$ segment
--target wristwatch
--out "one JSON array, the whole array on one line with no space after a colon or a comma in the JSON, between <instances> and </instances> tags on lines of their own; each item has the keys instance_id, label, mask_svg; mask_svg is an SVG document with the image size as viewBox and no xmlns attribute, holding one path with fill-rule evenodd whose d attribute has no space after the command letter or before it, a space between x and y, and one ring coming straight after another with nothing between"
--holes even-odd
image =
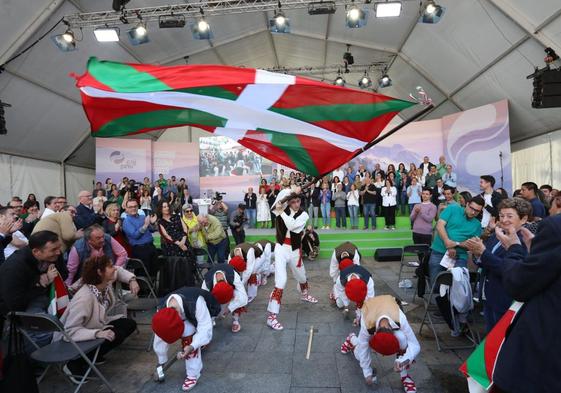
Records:
<instances>
[{"instance_id":1,"label":"wristwatch","mask_svg":"<svg viewBox=\"0 0 561 393\"><path fill-rule=\"evenodd\" d=\"M460 246L460 242L455 241L457 242L455 242L456 247Z\"/></svg>"}]
</instances>

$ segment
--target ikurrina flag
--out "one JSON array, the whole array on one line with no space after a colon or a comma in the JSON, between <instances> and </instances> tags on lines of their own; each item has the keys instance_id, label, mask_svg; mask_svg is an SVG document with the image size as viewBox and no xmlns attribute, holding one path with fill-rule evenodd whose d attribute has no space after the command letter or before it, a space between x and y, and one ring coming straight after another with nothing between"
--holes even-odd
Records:
<instances>
[{"instance_id":1,"label":"ikurrina flag","mask_svg":"<svg viewBox=\"0 0 561 393\"><path fill-rule=\"evenodd\" d=\"M255 69L213 65L160 66L139 64L124 64L90 58L86 74L77 78L77 86L81 92L83 105L94 137L117 137L173 127L189 125L203 129L216 135L226 136L270 160L312 175L326 174L349 160L367 143L375 139L396 114L414 103L364 91L357 91L299 77Z\"/></svg>"},{"instance_id":2,"label":"ikurrina flag","mask_svg":"<svg viewBox=\"0 0 561 393\"><path fill-rule=\"evenodd\" d=\"M57 275L54 280L50 285L50 303L48 307L48 313L51 315L61 317L67 307L69 302L69 296L65 284L60 275Z\"/></svg>"},{"instance_id":3,"label":"ikurrina flag","mask_svg":"<svg viewBox=\"0 0 561 393\"><path fill-rule=\"evenodd\" d=\"M459 370L467 377L469 393L480 393L489 392L493 385L493 374L498 356L505 339L506 332L523 304L520 302L514 302L503 316L474 351L462 365Z\"/></svg>"}]
</instances>

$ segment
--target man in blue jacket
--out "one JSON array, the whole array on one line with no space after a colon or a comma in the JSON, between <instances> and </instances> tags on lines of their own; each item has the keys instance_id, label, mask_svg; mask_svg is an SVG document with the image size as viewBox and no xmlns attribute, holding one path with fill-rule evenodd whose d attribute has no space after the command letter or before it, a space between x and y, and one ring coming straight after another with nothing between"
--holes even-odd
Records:
<instances>
[{"instance_id":1,"label":"man in blue jacket","mask_svg":"<svg viewBox=\"0 0 561 393\"><path fill-rule=\"evenodd\" d=\"M157 262L157 252L153 242L152 232L156 231L155 224L158 218L154 215L148 216L142 216L138 214L139 205L135 199L127 200L126 207L126 214L123 223L123 230L130 245L132 250L132 257L142 260L152 277L156 275L158 269Z\"/></svg>"},{"instance_id":2,"label":"man in blue jacket","mask_svg":"<svg viewBox=\"0 0 561 393\"><path fill-rule=\"evenodd\" d=\"M531 393L561 392L561 363L558 358L561 347L561 335L558 329L561 311L561 214L542 221L533 240L530 232L523 229L522 234L530 252L525 258L524 248L514 230L497 231L497 236L507 251L503 273L503 285L513 299L525 303L508 331L497 360L493 377L494 381L501 391L511 393Z\"/></svg>"}]
</instances>

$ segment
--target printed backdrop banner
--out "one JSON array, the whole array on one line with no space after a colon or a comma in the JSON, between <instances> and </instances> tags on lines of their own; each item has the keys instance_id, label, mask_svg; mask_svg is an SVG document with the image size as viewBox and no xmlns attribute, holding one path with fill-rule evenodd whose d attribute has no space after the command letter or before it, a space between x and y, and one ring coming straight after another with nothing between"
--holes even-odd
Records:
<instances>
[{"instance_id":1,"label":"printed backdrop banner","mask_svg":"<svg viewBox=\"0 0 561 393\"><path fill-rule=\"evenodd\" d=\"M121 139L115 138L96 138L96 181L101 181L104 185L106 179L110 177L115 184L119 183L122 177L126 176L141 182L145 176L152 177L152 171L151 165L152 159L152 149L150 140Z\"/></svg>"},{"instance_id":2,"label":"printed backdrop banner","mask_svg":"<svg viewBox=\"0 0 561 393\"><path fill-rule=\"evenodd\" d=\"M152 155L153 153L152 166L152 179L157 179L160 172L167 179L174 175L178 181L183 177L189 187L190 194L193 196L198 196L200 192L199 185L199 147L198 143L159 142L153 142Z\"/></svg>"},{"instance_id":3,"label":"printed backdrop banner","mask_svg":"<svg viewBox=\"0 0 561 393\"><path fill-rule=\"evenodd\" d=\"M458 176L458 189L462 191L467 190L473 193L479 192L479 176L485 174L493 175L496 180L496 187L504 187L508 192L512 192L512 176L508 108L508 100L498 102L451 115L435 120L420 121L412 123L364 153L351 162L356 170L361 163L371 171L376 163L380 163L384 170L391 162L397 167L402 161L408 171L410 163L420 164L426 154L434 164L438 164L438 160L441 155L445 155L447 163L452 164L453 170ZM501 184L501 154L502 156L502 172L503 180Z\"/></svg>"}]
</instances>

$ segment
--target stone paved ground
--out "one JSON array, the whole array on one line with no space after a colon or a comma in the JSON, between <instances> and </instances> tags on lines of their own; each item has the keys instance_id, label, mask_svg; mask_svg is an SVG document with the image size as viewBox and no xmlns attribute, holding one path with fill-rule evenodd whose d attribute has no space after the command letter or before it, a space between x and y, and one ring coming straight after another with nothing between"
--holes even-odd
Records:
<instances>
[{"instance_id":1,"label":"stone paved ground","mask_svg":"<svg viewBox=\"0 0 561 393\"><path fill-rule=\"evenodd\" d=\"M290 275L283 302L280 318L285 327L284 331L276 332L265 326L266 302L274 280L270 280L266 287L261 287L257 299L250 305L248 313L242 316L242 331L235 335L230 332L230 319L218 321L211 345L203 352L204 370L198 386L193 391L197 393L242 392L247 393L320 393L403 392L399 376L392 371L393 359L373 356L373 363L378 371L378 384L368 388L364 383L358 363L352 355L344 355L339 352L340 345L350 331L357 330L329 302L327 297L330 287L327 260L306 263L312 292L321 301L315 305L299 302L295 282ZM425 393L448 392L467 392L465 380L457 370L471 350L437 352L434 339L425 327L423 336L417 335L424 308L420 299L411 304L412 290L405 293L397 287L398 263L376 263L370 255L363 263L374 274L376 294L397 294L411 303L404 308L409 320L421 343L422 350L411 372L419 391ZM165 383L155 383L151 379L156 360L154 354L144 351L150 337L149 325L139 326L140 334L132 336L123 348L110 353L105 364L99 367L112 384L116 392L132 392L155 393L179 392L184 376L184 363L176 362L168 371ZM41 383L41 392L70 392L74 390L60 376L54 374ZM310 325L318 329L314 337L311 359L304 359ZM95 381L91 381L84 387L83 392L106 392L107 388ZM450 337L447 329L443 326L439 329L448 343L459 342ZM150 318L146 315L137 317L139 322L148 323Z\"/></svg>"}]
</instances>

